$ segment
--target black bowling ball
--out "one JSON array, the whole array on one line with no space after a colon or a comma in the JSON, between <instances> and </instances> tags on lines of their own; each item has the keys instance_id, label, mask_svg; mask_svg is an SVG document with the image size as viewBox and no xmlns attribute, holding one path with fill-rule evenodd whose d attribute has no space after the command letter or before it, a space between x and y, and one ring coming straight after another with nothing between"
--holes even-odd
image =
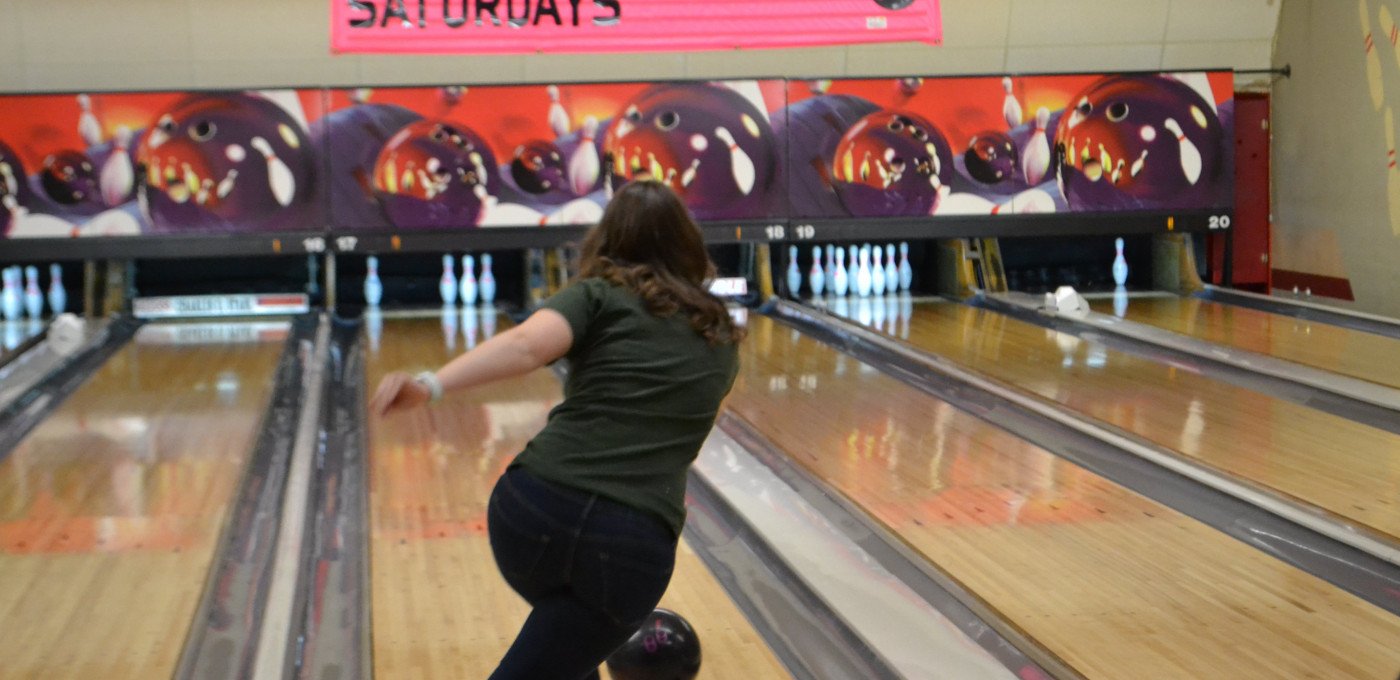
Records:
<instances>
[{"instance_id":1,"label":"black bowling ball","mask_svg":"<svg viewBox=\"0 0 1400 680\"><path fill-rule=\"evenodd\" d=\"M607 659L608 668L613 680L692 680L698 674L701 664L701 649L699 639L691 625L680 615L665 609L658 608L645 619L639 630Z\"/></svg>"}]
</instances>

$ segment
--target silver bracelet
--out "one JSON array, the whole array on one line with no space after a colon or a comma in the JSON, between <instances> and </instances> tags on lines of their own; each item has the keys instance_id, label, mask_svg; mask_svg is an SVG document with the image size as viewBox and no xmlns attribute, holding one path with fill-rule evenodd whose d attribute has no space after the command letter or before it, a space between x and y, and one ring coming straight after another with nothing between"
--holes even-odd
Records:
<instances>
[{"instance_id":1,"label":"silver bracelet","mask_svg":"<svg viewBox=\"0 0 1400 680\"><path fill-rule=\"evenodd\" d=\"M443 396L443 386L433 371L423 371L414 376L413 380L427 388L430 392L430 403L434 403L441 400Z\"/></svg>"}]
</instances>

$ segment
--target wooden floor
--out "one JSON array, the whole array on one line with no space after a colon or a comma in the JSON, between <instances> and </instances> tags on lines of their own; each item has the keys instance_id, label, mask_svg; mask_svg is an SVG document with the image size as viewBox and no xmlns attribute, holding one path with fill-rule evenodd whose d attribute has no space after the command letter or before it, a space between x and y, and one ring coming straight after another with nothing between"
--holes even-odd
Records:
<instances>
[{"instance_id":1,"label":"wooden floor","mask_svg":"<svg viewBox=\"0 0 1400 680\"><path fill-rule=\"evenodd\" d=\"M1251 351L1396 388L1400 385L1400 340L1335 326L1192 297L1153 297L1130 298L1124 318L1223 345ZM1112 315L1112 301L1099 299L1090 302L1094 311Z\"/></svg>"},{"instance_id":2,"label":"wooden floor","mask_svg":"<svg viewBox=\"0 0 1400 680\"><path fill-rule=\"evenodd\" d=\"M506 585L495 568L485 532L485 504L491 488L510 461L543 425L549 409L563 397L560 383L549 370L541 370L525 377L450 397L430 409L370 422L371 554L374 671L377 679L486 678L512 641L529 608ZM698 630L704 655L702 678L744 680L789 677L693 552L682 542L675 575L662 604L684 614ZM379 350L368 355L366 378L371 389L387 370L435 368L463 348L463 338L436 318L385 319ZM455 351L447 349L445 337L453 337ZM503 328L507 320L490 320Z\"/></svg>"},{"instance_id":3,"label":"wooden floor","mask_svg":"<svg viewBox=\"0 0 1400 680\"><path fill-rule=\"evenodd\" d=\"M726 405L813 473L819 475L1066 662L1092 678L1392 678L1400 668L1400 619L1153 501L1145 499L911 388L766 318L751 316L752 334L743 347L741 376ZM954 327L955 344L998 344L991 330L972 324ZM1061 357L1022 357L1007 353L1022 367L1048 362L1061 372ZM1159 407L1145 400L1123 406L1143 414Z\"/></svg>"},{"instance_id":4,"label":"wooden floor","mask_svg":"<svg viewBox=\"0 0 1400 680\"><path fill-rule=\"evenodd\" d=\"M68 401L34 430L0 466L0 678L141 679L171 677L202 591L227 509L258 431L282 343L188 346L128 345L98 370Z\"/></svg>"},{"instance_id":5,"label":"wooden floor","mask_svg":"<svg viewBox=\"0 0 1400 680\"><path fill-rule=\"evenodd\" d=\"M1395 539L1400 535L1400 436L1194 373L1108 349L1101 345L970 306L938 301L914 304L906 339L914 346L949 358L973 370L1142 437L1235 476L1262 484Z\"/></svg>"}]
</instances>

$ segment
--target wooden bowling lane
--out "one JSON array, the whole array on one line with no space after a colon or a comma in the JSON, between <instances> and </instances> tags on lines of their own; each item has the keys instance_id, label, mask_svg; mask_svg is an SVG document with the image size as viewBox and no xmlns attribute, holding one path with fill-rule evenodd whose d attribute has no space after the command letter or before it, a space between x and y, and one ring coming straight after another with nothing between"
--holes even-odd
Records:
<instances>
[{"instance_id":1,"label":"wooden bowling lane","mask_svg":"<svg viewBox=\"0 0 1400 680\"><path fill-rule=\"evenodd\" d=\"M1269 557L1178 512L1126 490L764 317L751 316L751 335L743 346L741 374L726 406L800 464L855 503L1054 654L1090 678L1240 678L1244 677L1389 678L1400 668L1400 619L1315 577Z\"/></svg>"},{"instance_id":2,"label":"wooden bowling lane","mask_svg":"<svg viewBox=\"0 0 1400 680\"><path fill-rule=\"evenodd\" d=\"M1400 340L1375 334L1193 297L1166 296L1130 297L1123 318L1215 343L1253 352L1400 389ZM1093 311L1114 314L1112 299L1090 300Z\"/></svg>"},{"instance_id":3,"label":"wooden bowling lane","mask_svg":"<svg viewBox=\"0 0 1400 680\"><path fill-rule=\"evenodd\" d=\"M939 301L914 304L906 340L919 348L946 357L973 370L1139 436L1226 473L1258 483L1328 511L1394 540L1400 540L1400 505L1394 489L1400 488L1400 436L1245 388L1107 348L1099 344L965 305Z\"/></svg>"},{"instance_id":4,"label":"wooden bowling lane","mask_svg":"<svg viewBox=\"0 0 1400 680\"><path fill-rule=\"evenodd\" d=\"M0 622L0 678L150 678L172 676L203 589L225 519L259 429L283 343L279 341L182 345L148 344L139 336L115 355L0 463Z\"/></svg>"},{"instance_id":5,"label":"wooden bowling lane","mask_svg":"<svg viewBox=\"0 0 1400 680\"><path fill-rule=\"evenodd\" d=\"M513 639L529 608L508 588L495 567L485 530L485 507L491 488L509 463L546 421L548 410L562 398L561 384L548 369L448 398L433 408L369 421L373 668L377 679L486 678ZM682 541L675 576L661 605L683 613L698 630L704 652L703 677L717 680L788 677L786 672L693 551ZM487 325L505 328L505 318L469 318L465 320L433 317L385 319L378 350L366 349L366 377L370 391L387 370L436 368L464 348L467 337L484 339Z\"/></svg>"}]
</instances>

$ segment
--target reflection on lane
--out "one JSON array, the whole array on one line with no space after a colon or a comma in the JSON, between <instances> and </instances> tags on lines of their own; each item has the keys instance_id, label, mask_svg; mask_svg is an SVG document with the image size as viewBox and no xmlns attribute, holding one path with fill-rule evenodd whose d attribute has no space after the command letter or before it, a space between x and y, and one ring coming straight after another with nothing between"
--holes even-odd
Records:
<instances>
[{"instance_id":1,"label":"reflection on lane","mask_svg":"<svg viewBox=\"0 0 1400 680\"><path fill-rule=\"evenodd\" d=\"M1195 373L1184 367L1156 362L1105 348L1101 343L1029 324L995 312L950 302L916 304L910 324L910 344L947 358L980 373L1015 386L1194 458L1225 472L1257 482L1394 537L1400 537L1400 508L1393 500L1400 475L1400 436Z\"/></svg>"},{"instance_id":2,"label":"reflection on lane","mask_svg":"<svg viewBox=\"0 0 1400 680\"><path fill-rule=\"evenodd\" d=\"M1356 676L1383 675L1400 666L1400 652L1382 641L1400 634L1400 623L1376 608L1150 500L1142 498L766 318L752 317L739 380L726 405L796 461L838 490L1056 654L1090 677Z\"/></svg>"},{"instance_id":3,"label":"reflection on lane","mask_svg":"<svg viewBox=\"0 0 1400 680\"><path fill-rule=\"evenodd\" d=\"M257 433L287 329L283 323L280 333L265 335L231 332L247 341L202 337L174 343L165 326L152 326L116 354L0 464L0 617L23 624L0 638L0 655L7 669L25 677L151 677L171 674L200 594L224 517Z\"/></svg>"}]
</instances>

